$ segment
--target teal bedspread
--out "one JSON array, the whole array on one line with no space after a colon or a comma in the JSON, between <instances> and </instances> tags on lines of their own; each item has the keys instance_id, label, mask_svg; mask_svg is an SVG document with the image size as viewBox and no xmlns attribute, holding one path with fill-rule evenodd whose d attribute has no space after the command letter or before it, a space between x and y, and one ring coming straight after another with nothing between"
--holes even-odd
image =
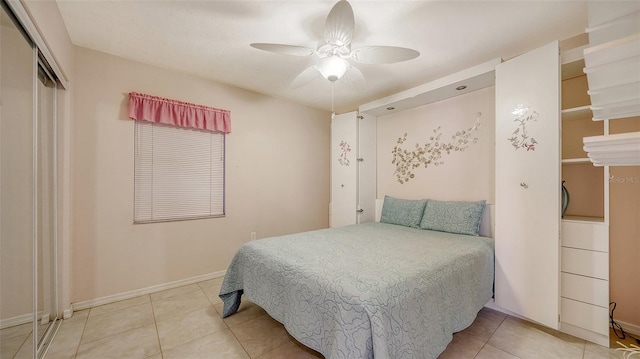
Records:
<instances>
[{"instance_id":1,"label":"teal bedspread","mask_svg":"<svg viewBox=\"0 0 640 359\"><path fill-rule=\"evenodd\" d=\"M469 326L483 306L493 296L494 264L494 243L490 238L445 233L381 223L368 223L264 239L250 242L241 247L230 264L219 294L224 302L224 317L237 312L242 294L261 307L276 320L283 323L288 332L300 342L329 358L374 358L385 359L418 358L423 359L436 358L452 339L452 334Z\"/></svg>"}]
</instances>

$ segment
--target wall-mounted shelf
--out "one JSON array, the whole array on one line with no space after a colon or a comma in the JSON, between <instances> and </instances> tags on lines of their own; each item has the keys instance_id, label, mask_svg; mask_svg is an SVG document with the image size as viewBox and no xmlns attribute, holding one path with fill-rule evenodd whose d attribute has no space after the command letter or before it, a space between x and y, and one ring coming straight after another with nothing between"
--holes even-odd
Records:
<instances>
[{"instance_id":1,"label":"wall-mounted shelf","mask_svg":"<svg viewBox=\"0 0 640 359\"><path fill-rule=\"evenodd\" d=\"M561 53L562 76L560 77L564 80L584 75L583 70L585 66L584 57L583 51L588 47L585 45L563 51Z\"/></svg>"},{"instance_id":2,"label":"wall-mounted shelf","mask_svg":"<svg viewBox=\"0 0 640 359\"><path fill-rule=\"evenodd\" d=\"M565 121L577 120L585 118L590 118L593 116L590 105L585 105L587 106L583 106L562 110L562 120Z\"/></svg>"},{"instance_id":3,"label":"wall-mounted shelf","mask_svg":"<svg viewBox=\"0 0 640 359\"><path fill-rule=\"evenodd\" d=\"M567 222L579 222L598 223L603 223L605 222L604 218L600 217L596 217L578 216L566 216L562 218L562 221Z\"/></svg>"},{"instance_id":4,"label":"wall-mounted shelf","mask_svg":"<svg viewBox=\"0 0 640 359\"><path fill-rule=\"evenodd\" d=\"M561 160L562 164L573 164L590 163L591 161L591 159L587 157L585 158L579 158L563 159Z\"/></svg>"}]
</instances>

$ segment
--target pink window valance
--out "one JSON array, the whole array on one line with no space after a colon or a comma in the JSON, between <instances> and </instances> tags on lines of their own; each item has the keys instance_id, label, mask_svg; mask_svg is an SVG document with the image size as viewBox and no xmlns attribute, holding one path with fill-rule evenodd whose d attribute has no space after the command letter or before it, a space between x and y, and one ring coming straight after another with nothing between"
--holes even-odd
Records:
<instances>
[{"instance_id":1,"label":"pink window valance","mask_svg":"<svg viewBox=\"0 0 640 359\"><path fill-rule=\"evenodd\" d=\"M129 117L134 120L146 121L150 122L166 124L181 127L192 128L216 132L231 133L230 115L230 111L174 100L139 93L131 92L129 95Z\"/></svg>"}]
</instances>

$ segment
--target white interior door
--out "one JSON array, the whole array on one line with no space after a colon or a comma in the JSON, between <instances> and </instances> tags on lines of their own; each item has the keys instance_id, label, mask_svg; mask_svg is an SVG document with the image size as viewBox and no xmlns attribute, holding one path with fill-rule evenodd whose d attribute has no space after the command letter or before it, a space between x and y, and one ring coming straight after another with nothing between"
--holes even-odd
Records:
<instances>
[{"instance_id":1,"label":"white interior door","mask_svg":"<svg viewBox=\"0 0 640 359\"><path fill-rule=\"evenodd\" d=\"M331 194L330 227L338 227L356 223L357 219L357 130L357 126L356 111L335 116L331 123Z\"/></svg>"},{"instance_id":2,"label":"white interior door","mask_svg":"<svg viewBox=\"0 0 640 359\"><path fill-rule=\"evenodd\" d=\"M357 175L358 181L358 210L357 223L375 222L376 177L376 128L377 118L371 115L361 114L358 120L358 158L362 159L358 163L358 171Z\"/></svg>"},{"instance_id":3,"label":"white interior door","mask_svg":"<svg viewBox=\"0 0 640 359\"><path fill-rule=\"evenodd\" d=\"M496 305L522 316L555 329L559 327L559 259L560 205L561 188L560 175L560 68L558 43L555 42L498 65L496 71L496 177L495 232L496 254L495 301Z\"/></svg>"}]
</instances>

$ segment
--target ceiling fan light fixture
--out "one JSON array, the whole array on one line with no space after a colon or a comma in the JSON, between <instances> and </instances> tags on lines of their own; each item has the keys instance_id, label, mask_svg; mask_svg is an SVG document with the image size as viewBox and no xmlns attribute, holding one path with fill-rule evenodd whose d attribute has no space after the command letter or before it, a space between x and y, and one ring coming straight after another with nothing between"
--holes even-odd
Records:
<instances>
[{"instance_id":1,"label":"ceiling fan light fixture","mask_svg":"<svg viewBox=\"0 0 640 359\"><path fill-rule=\"evenodd\" d=\"M319 71L322 75L324 77L331 82L335 82L343 76L349 66L348 62L344 59L336 55L332 55L321 60L316 66Z\"/></svg>"}]
</instances>

